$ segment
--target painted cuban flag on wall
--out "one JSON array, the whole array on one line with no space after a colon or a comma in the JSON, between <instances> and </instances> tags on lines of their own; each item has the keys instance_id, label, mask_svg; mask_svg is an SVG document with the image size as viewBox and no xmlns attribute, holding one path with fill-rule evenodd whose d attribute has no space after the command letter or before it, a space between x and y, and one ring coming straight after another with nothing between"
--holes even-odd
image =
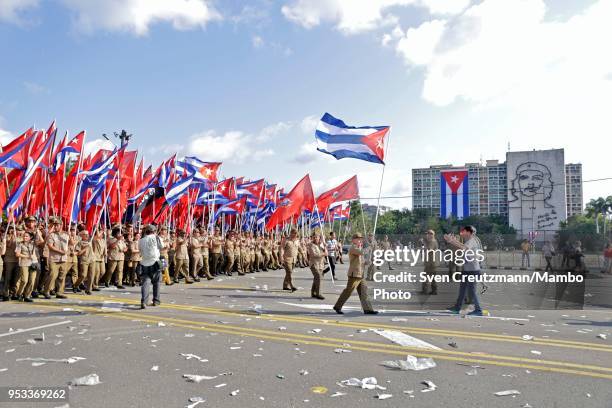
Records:
<instances>
[{"instance_id":1,"label":"painted cuban flag on wall","mask_svg":"<svg viewBox=\"0 0 612 408\"><path fill-rule=\"evenodd\" d=\"M440 218L448 218L452 217L461 219L469 216L469 193L468 170L442 170L440 174L440 191L441 195L440 214Z\"/></svg>"}]
</instances>

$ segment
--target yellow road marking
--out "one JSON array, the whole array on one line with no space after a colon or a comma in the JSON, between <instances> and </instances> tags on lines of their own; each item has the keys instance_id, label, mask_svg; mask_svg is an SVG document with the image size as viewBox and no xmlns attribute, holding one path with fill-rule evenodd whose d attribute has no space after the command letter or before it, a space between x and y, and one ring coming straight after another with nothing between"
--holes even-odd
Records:
<instances>
[{"instance_id":1,"label":"yellow road marking","mask_svg":"<svg viewBox=\"0 0 612 408\"><path fill-rule=\"evenodd\" d=\"M291 316L263 313L259 314L246 311L239 311L201 306L174 304L164 304L158 307L169 309L204 312L203 313L235 316L244 315L251 315L266 319L311 324L321 324L331 326L364 329L389 329L409 333L424 334L434 336L465 338L526 344L530 344L546 346L588 350L593 351L612 352L612 346L601 344L564 340L549 339L543 340L537 338L528 342L518 336L502 335L491 333L479 333L440 329L436 329L380 324L332 321L328 319ZM138 305L141 302L133 299L90 295L81 297L84 299L113 300L120 302Z\"/></svg>"},{"instance_id":2,"label":"yellow road marking","mask_svg":"<svg viewBox=\"0 0 612 408\"><path fill-rule=\"evenodd\" d=\"M447 350L425 350L420 348L408 347L372 342L307 335L286 332L280 333L274 331L241 327L181 319L143 313L117 312L108 313L93 307L75 305L75 308L95 313L99 315L124 319L137 320L156 323L162 321L178 327L185 327L236 335L271 339L332 347L336 348L340 347L358 350L403 355L408 351L417 356L434 357L438 359L524 368L545 371L563 372L602 378L612 379L612 374L598 373L568 369L571 368L577 368L596 371L612 372L612 368L555 361L541 360L481 353L477 354ZM56 309L61 309L62 305L48 303L37 303L38 306ZM350 346L346 345L346 341L350 342ZM567 369L558 367L570 367Z\"/></svg>"}]
</instances>

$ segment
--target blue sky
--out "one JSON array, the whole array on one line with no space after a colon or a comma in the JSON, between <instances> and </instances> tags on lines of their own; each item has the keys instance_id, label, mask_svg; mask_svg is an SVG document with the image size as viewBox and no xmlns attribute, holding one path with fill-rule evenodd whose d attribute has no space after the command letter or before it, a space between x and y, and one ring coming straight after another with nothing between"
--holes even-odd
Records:
<instances>
[{"instance_id":1,"label":"blue sky","mask_svg":"<svg viewBox=\"0 0 612 408\"><path fill-rule=\"evenodd\" d=\"M612 176L609 164L612 126L608 109L612 104L612 61L605 38L612 15L610 1L462 0L306 1L109 0L104 2L83 0L0 0L0 137L3 141L33 124L43 127L55 118L61 131L87 130L90 150L103 145L100 135L125 128L136 135L132 144L154 165L178 150L179 155L194 154L206 160L223 160L222 174L265 178L290 188L304 173L310 173L319 192L358 173L363 196L376 196L381 166L350 160L336 161L314 150L312 131L318 117L327 111L353 125L392 125L384 194L410 195L411 168L446 163L460 164L489 159L503 159L509 142L513 151L565 147L567 162L583 162L585 179ZM612 194L611 182L585 184L585 198ZM395 207L411 207L410 199L386 201Z\"/></svg>"}]
</instances>

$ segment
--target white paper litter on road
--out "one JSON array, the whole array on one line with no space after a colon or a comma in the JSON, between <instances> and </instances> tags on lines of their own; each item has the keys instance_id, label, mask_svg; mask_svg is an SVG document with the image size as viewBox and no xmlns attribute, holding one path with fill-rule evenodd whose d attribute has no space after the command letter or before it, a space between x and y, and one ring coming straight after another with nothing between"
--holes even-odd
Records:
<instances>
[{"instance_id":1,"label":"white paper litter on road","mask_svg":"<svg viewBox=\"0 0 612 408\"><path fill-rule=\"evenodd\" d=\"M607 335L605 334L598 334L597 337L602 339L605 340L607 339Z\"/></svg>"},{"instance_id":2,"label":"white paper litter on road","mask_svg":"<svg viewBox=\"0 0 612 408\"><path fill-rule=\"evenodd\" d=\"M428 369L436 367L435 361L431 358L418 358L411 355L407 355L406 360L402 360L384 361L380 363L382 365L388 368L400 370L405 371L411 370L415 371L419 371Z\"/></svg>"},{"instance_id":3,"label":"white paper litter on road","mask_svg":"<svg viewBox=\"0 0 612 408\"><path fill-rule=\"evenodd\" d=\"M523 335L522 338L523 340L528 341L529 341L534 339L534 336L528 335Z\"/></svg>"},{"instance_id":4,"label":"white paper litter on road","mask_svg":"<svg viewBox=\"0 0 612 408\"><path fill-rule=\"evenodd\" d=\"M306 370L301 370L300 369L299 374L304 376L309 374L310 373Z\"/></svg>"},{"instance_id":5,"label":"white paper litter on road","mask_svg":"<svg viewBox=\"0 0 612 408\"><path fill-rule=\"evenodd\" d=\"M2 368L1 367L0 372L3 372L8 371L8 368Z\"/></svg>"},{"instance_id":6,"label":"white paper litter on road","mask_svg":"<svg viewBox=\"0 0 612 408\"><path fill-rule=\"evenodd\" d=\"M96 373L93 373L88 375L71 380L69 384L75 386L91 386L101 384L99 377Z\"/></svg>"},{"instance_id":7,"label":"white paper litter on road","mask_svg":"<svg viewBox=\"0 0 612 408\"><path fill-rule=\"evenodd\" d=\"M471 369L473 370L466 371L465 374L469 376L472 376L477 375L477 370L475 369Z\"/></svg>"},{"instance_id":8,"label":"white paper litter on road","mask_svg":"<svg viewBox=\"0 0 612 408\"><path fill-rule=\"evenodd\" d=\"M183 374L182 378L184 378L189 382L200 383L201 381L214 379L218 377L216 376L207 376L203 375L187 374Z\"/></svg>"},{"instance_id":9,"label":"white paper litter on road","mask_svg":"<svg viewBox=\"0 0 612 408\"><path fill-rule=\"evenodd\" d=\"M374 397L380 400L384 400L387 399L392 398L392 394L378 394Z\"/></svg>"},{"instance_id":10,"label":"white paper litter on road","mask_svg":"<svg viewBox=\"0 0 612 408\"><path fill-rule=\"evenodd\" d=\"M14 347L13 349L9 349L5 350L5 353L10 353L15 351Z\"/></svg>"},{"instance_id":11,"label":"white paper litter on road","mask_svg":"<svg viewBox=\"0 0 612 408\"><path fill-rule=\"evenodd\" d=\"M427 386L427 388L421 390L421 392L429 392L434 391L438 388L437 387L432 381L427 380L420 383Z\"/></svg>"},{"instance_id":12,"label":"white paper litter on road","mask_svg":"<svg viewBox=\"0 0 612 408\"><path fill-rule=\"evenodd\" d=\"M216 388L221 388L226 386L228 384L224 383L219 384L214 386Z\"/></svg>"},{"instance_id":13,"label":"white paper litter on road","mask_svg":"<svg viewBox=\"0 0 612 408\"><path fill-rule=\"evenodd\" d=\"M150 371L157 371L159 370L159 366L155 366L151 367Z\"/></svg>"},{"instance_id":14,"label":"white paper litter on road","mask_svg":"<svg viewBox=\"0 0 612 408\"><path fill-rule=\"evenodd\" d=\"M386 390L386 388L378 385L376 377L367 377L362 379L354 378L347 379L340 382L341 385L348 386L359 387L359 388L372 390L375 389Z\"/></svg>"},{"instance_id":15,"label":"white paper litter on road","mask_svg":"<svg viewBox=\"0 0 612 408\"><path fill-rule=\"evenodd\" d=\"M506 391L501 391L494 393L494 395L499 396L508 396L517 395L521 395L521 393L517 390L504 390Z\"/></svg>"},{"instance_id":16,"label":"white paper litter on road","mask_svg":"<svg viewBox=\"0 0 612 408\"><path fill-rule=\"evenodd\" d=\"M391 330L387 330L373 329L372 331L382 336L395 343L405 347L413 347L427 349L438 350L442 350L438 347L433 345L414 337L409 335L402 332Z\"/></svg>"},{"instance_id":17,"label":"white paper litter on road","mask_svg":"<svg viewBox=\"0 0 612 408\"><path fill-rule=\"evenodd\" d=\"M335 349L334 348L334 352L338 354L345 353L351 353L351 350L350 350L339 348Z\"/></svg>"},{"instance_id":18,"label":"white paper litter on road","mask_svg":"<svg viewBox=\"0 0 612 408\"><path fill-rule=\"evenodd\" d=\"M82 360L85 360L87 358L74 356L67 358L59 359L43 358L39 357L35 358L27 357L29 358L20 358L16 359L17 362L21 361L44 362L44 363L51 362L63 363L72 364Z\"/></svg>"},{"instance_id":19,"label":"white paper litter on road","mask_svg":"<svg viewBox=\"0 0 612 408\"><path fill-rule=\"evenodd\" d=\"M163 322L158 322L157 325L159 327L166 327L166 324Z\"/></svg>"},{"instance_id":20,"label":"white paper litter on road","mask_svg":"<svg viewBox=\"0 0 612 408\"><path fill-rule=\"evenodd\" d=\"M205 402L205 399L201 397L192 397L188 400L193 403L186 406L184 407L187 408L193 408L200 404Z\"/></svg>"},{"instance_id":21,"label":"white paper litter on road","mask_svg":"<svg viewBox=\"0 0 612 408\"><path fill-rule=\"evenodd\" d=\"M231 396L235 396L239 394L237 393L241 392L239 390L235 390L230 393Z\"/></svg>"},{"instance_id":22,"label":"white paper litter on road","mask_svg":"<svg viewBox=\"0 0 612 408\"><path fill-rule=\"evenodd\" d=\"M541 351L533 350L531 350L531 353L535 355L541 355L542 353Z\"/></svg>"},{"instance_id":23,"label":"white paper litter on road","mask_svg":"<svg viewBox=\"0 0 612 408\"><path fill-rule=\"evenodd\" d=\"M180 355L184 357L186 360L195 359L201 362L208 362L209 360L202 358L194 354L188 353L180 353Z\"/></svg>"},{"instance_id":24,"label":"white paper litter on road","mask_svg":"<svg viewBox=\"0 0 612 408\"><path fill-rule=\"evenodd\" d=\"M335 393L330 395L330 397L336 397L343 396L347 395L347 393L341 392L337 392Z\"/></svg>"},{"instance_id":25,"label":"white paper litter on road","mask_svg":"<svg viewBox=\"0 0 612 408\"><path fill-rule=\"evenodd\" d=\"M320 333L322 330L323 329L314 328L316 329L311 329L309 332L309 333L314 334Z\"/></svg>"},{"instance_id":26,"label":"white paper litter on road","mask_svg":"<svg viewBox=\"0 0 612 408\"><path fill-rule=\"evenodd\" d=\"M121 312L122 310L121 308L113 307L107 307L103 306L102 308L101 306L101 311L108 312Z\"/></svg>"}]
</instances>

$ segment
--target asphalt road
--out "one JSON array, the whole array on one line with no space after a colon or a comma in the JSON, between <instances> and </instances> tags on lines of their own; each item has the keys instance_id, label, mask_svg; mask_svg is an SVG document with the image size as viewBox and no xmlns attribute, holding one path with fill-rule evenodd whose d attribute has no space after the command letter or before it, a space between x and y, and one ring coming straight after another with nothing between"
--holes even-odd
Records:
<instances>
[{"instance_id":1,"label":"asphalt road","mask_svg":"<svg viewBox=\"0 0 612 408\"><path fill-rule=\"evenodd\" d=\"M422 302L387 302L376 306L384 312L376 316L363 316L354 294L341 317L330 310L344 284L345 266L340 265L335 287L327 275L323 285L324 301L310 298L311 271L297 269L295 283L301 289L293 294L281 290L282 271L218 278L213 281L162 287L162 306L139 310L139 287L124 290L106 289L91 296L70 295L68 300L39 300L33 304L0 302L0 386L65 386L73 379L96 373L101 381L100 385L70 387L68 407L186 407L194 396L206 400L197 407L510 407L612 407L612 309L599 306L588 306L583 310L526 310L519 307L500 307L503 290L492 288L482 297L491 317L463 317L418 307ZM419 371L401 371L383 367L381 361L405 360L407 355L433 358L437 367ZM375 377L381 390L341 385L341 381L353 378ZM403 334L412 346L401 346L372 330L377 329ZM612 279L598 277L598 284L587 290L604 299ZM0 407L59 407L67 404L39 403L0 403ZM85 358L72 363L24 360L28 358L65 359L72 357ZM187 381L185 374L212 377L196 383ZM422 381L432 381L438 388L424 393ZM494 396L494 392L517 390L516 396Z\"/></svg>"}]
</instances>

